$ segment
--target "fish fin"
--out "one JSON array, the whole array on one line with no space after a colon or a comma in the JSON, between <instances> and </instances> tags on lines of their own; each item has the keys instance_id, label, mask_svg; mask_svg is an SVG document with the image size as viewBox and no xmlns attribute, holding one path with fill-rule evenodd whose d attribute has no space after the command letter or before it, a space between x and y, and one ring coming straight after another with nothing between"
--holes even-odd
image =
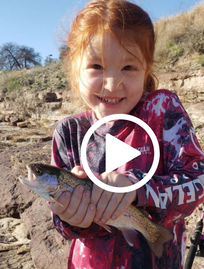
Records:
<instances>
[{"instance_id":1,"label":"fish fin","mask_svg":"<svg viewBox=\"0 0 204 269\"><path fill-rule=\"evenodd\" d=\"M94 222L97 224L102 227L110 233L112 232L111 229L107 224L99 222Z\"/></svg>"},{"instance_id":2,"label":"fish fin","mask_svg":"<svg viewBox=\"0 0 204 269\"><path fill-rule=\"evenodd\" d=\"M62 207L65 207L63 205L56 200L53 196L49 195L50 199L54 202Z\"/></svg>"},{"instance_id":3,"label":"fish fin","mask_svg":"<svg viewBox=\"0 0 204 269\"><path fill-rule=\"evenodd\" d=\"M149 217L150 215L147 211L141 208L139 209L140 211L144 216Z\"/></svg>"},{"instance_id":4,"label":"fish fin","mask_svg":"<svg viewBox=\"0 0 204 269\"><path fill-rule=\"evenodd\" d=\"M166 228L162 226L160 226L160 232L161 232L159 237L158 238L155 242L150 242L148 241L150 247L152 251L155 255L156 256L159 258L163 257L162 256L163 251L163 247L164 243L168 242L168 241L173 239L173 234Z\"/></svg>"},{"instance_id":5,"label":"fish fin","mask_svg":"<svg viewBox=\"0 0 204 269\"><path fill-rule=\"evenodd\" d=\"M124 228L119 228L121 231L128 244L131 246L134 246L134 242L136 241L137 235L138 234L136 230L132 229Z\"/></svg>"}]
</instances>

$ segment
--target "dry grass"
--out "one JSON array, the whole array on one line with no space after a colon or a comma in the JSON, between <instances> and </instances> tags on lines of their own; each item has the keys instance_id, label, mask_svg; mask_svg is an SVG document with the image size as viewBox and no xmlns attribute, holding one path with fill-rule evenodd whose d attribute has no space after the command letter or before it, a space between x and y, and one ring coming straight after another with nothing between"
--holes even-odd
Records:
<instances>
[{"instance_id":1,"label":"dry grass","mask_svg":"<svg viewBox=\"0 0 204 269\"><path fill-rule=\"evenodd\" d=\"M187 57L191 59L192 55L194 58L194 60L198 66L204 66L204 9L204 2L198 4L190 11L167 18L163 18L156 22L155 23L155 31L157 39L156 48L156 58L160 61L165 61L169 62L173 61L177 62L180 57L185 58Z\"/></svg>"}]
</instances>

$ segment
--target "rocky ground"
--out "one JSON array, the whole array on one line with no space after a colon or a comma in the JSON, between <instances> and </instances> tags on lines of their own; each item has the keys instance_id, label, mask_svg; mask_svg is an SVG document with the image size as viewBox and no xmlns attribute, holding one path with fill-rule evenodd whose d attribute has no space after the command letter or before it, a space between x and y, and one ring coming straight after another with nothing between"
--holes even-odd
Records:
<instances>
[{"instance_id":1,"label":"rocky ground","mask_svg":"<svg viewBox=\"0 0 204 269\"><path fill-rule=\"evenodd\" d=\"M19 120L18 113L13 110L8 99L4 99L1 103L0 142L0 206L0 269L14 268L19 269L47 269L66 268L67 256L69 245L55 230L52 223L49 209L45 201L20 184L18 178L19 175L26 175L26 164L31 162L40 161L50 163L51 135L57 120L63 116L64 110L61 110L63 106L70 106L69 99L61 94L60 98L56 93L55 98L55 103L61 103L60 108L53 108L53 99L47 99L44 97L49 96L50 89L41 92L42 96L39 100L43 101L43 105L39 106L41 110L40 116L37 120L36 113L26 118ZM204 77L204 70L189 71L169 73L165 74L159 74L160 84L160 88L167 88L177 92L192 119L198 138L204 149L204 89L203 85ZM196 223L200 218L202 210L201 204L191 216L186 219L188 240L186 246L190 246L189 238L195 230ZM199 269L204 268L204 257L196 256L192 269ZM35 91L31 91L27 97L25 91L23 98L34 98ZM75 113L73 108L70 113ZM14 115L18 118L14 121Z\"/></svg>"}]
</instances>

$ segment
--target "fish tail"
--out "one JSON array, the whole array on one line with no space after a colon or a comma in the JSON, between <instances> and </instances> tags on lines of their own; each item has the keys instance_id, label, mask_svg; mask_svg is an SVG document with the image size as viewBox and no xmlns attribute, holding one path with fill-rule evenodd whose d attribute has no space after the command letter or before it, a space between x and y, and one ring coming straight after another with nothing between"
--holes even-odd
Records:
<instances>
[{"instance_id":1,"label":"fish tail","mask_svg":"<svg viewBox=\"0 0 204 269\"><path fill-rule=\"evenodd\" d=\"M163 257L162 256L163 251L163 247L164 243L168 242L168 241L173 239L173 236L171 232L166 228L162 226L160 226L160 235L156 241L154 242L150 242L148 241L150 247L152 251L155 255L156 256L159 258Z\"/></svg>"}]
</instances>

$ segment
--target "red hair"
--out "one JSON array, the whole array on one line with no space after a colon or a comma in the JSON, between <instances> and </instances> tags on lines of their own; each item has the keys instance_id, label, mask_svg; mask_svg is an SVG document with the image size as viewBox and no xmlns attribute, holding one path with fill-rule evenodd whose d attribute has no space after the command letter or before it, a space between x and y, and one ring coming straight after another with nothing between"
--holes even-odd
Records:
<instances>
[{"instance_id":1,"label":"red hair","mask_svg":"<svg viewBox=\"0 0 204 269\"><path fill-rule=\"evenodd\" d=\"M146 75L146 79L144 89L146 91L151 91L156 89L155 77L152 72L152 66L154 62L155 36L152 22L148 14L136 4L123 0L96 0L88 3L87 7L80 11L73 22L67 39L68 53L68 60L70 80L71 85L73 88L77 88L77 74L76 70L78 57L83 55L93 36L98 35L102 38L105 32L111 34L119 43L119 44L125 48L125 44L135 44L139 46L147 66Z\"/></svg>"}]
</instances>

